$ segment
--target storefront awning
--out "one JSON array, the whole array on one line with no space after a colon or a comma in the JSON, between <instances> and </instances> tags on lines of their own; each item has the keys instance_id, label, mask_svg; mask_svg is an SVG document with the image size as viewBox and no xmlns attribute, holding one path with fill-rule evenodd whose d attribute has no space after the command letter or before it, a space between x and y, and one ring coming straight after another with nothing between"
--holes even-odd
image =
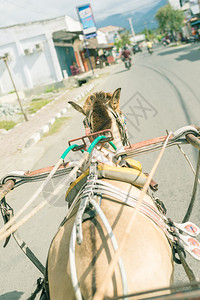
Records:
<instances>
[{"instance_id":1,"label":"storefront awning","mask_svg":"<svg viewBox=\"0 0 200 300\"><path fill-rule=\"evenodd\" d=\"M187 23L196 21L198 19L196 17L192 17L184 21L185 25Z\"/></svg>"},{"instance_id":2,"label":"storefront awning","mask_svg":"<svg viewBox=\"0 0 200 300\"><path fill-rule=\"evenodd\" d=\"M200 20L192 22L191 21L191 26L193 26L199 24L200 24Z\"/></svg>"},{"instance_id":3,"label":"storefront awning","mask_svg":"<svg viewBox=\"0 0 200 300\"><path fill-rule=\"evenodd\" d=\"M53 39L58 40L68 41L73 39L77 37L77 34L76 33L68 32L65 30L59 30L61 31L54 32L53 35Z\"/></svg>"},{"instance_id":4,"label":"storefront awning","mask_svg":"<svg viewBox=\"0 0 200 300\"><path fill-rule=\"evenodd\" d=\"M91 38L93 39L88 39L86 42L86 46L85 44L84 47L85 49L87 45L88 50L89 49L111 49L115 46L114 45L104 44L99 44L96 38Z\"/></svg>"}]
</instances>

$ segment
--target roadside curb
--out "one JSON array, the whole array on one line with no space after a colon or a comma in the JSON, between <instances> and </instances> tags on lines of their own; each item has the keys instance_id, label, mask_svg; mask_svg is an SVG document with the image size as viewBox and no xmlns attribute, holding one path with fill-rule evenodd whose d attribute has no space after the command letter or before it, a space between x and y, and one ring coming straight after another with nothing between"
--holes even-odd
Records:
<instances>
[{"instance_id":1,"label":"roadside curb","mask_svg":"<svg viewBox=\"0 0 200 300\"><path fill-rule=\"evenodd\" d=\"M44 125L36 132L29 138L25 144L25 148L29 148L30 147L39 141L40 141L44 134L48 132L56 120L57 119L61 118L64 114L66 114L69 108L70 108L70 104L67 104L66 108L63 109L58 113ZM94 88L94 84L91 84L86 88L84 92L73 98L73 102L74 100L75 102L80 100L85 96Z\"/></svg>"}]
</instances>

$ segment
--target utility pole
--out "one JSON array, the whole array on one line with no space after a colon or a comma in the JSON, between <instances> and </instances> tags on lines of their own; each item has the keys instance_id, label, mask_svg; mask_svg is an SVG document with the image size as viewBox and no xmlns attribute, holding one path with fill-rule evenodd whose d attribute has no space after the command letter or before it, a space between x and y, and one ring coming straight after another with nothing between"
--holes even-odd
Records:
<instances>
[{"instance_id":1,"label":"utility pole","mask_svg":"<svg viewBox=\"0 0 200 300\"><path fill-rule=\"evenodd\" d=\"M128 20L130 25L131 31L133 38L135 35L135 34L132 23L132 18L131 17L126 20Z\"/></svg>"},{"instance_id":2,"label":"utility pole","mask_svg":"<svg viewBox=\"0 0 200 300\"><path fill-rule=\"evenodd\" d=\"M90 67L92 71L93 76L95 76L94 70L92 64L90 56L89 48L88 50L87 43L88 43L84 34L84 43L86 50L90 65Z\"/></svg>"},{"instance_id":3,"label":"utility pole","mask_svg":"<svg viewBox=\"0 0 200 300\"><path fill-rule=\"evenodd\" d=\"M15 85L12 75L10 71L10 69L7 62L8 58L7 56L0 56L0 60L1 58L4 62L8 71L10 78L16 94L18 102L19 102L19 105L21 109L21 111L24 117L25 121L28 121L27 115L25 113L22 106L20 98Z\"/></svg>"}]
</instances>

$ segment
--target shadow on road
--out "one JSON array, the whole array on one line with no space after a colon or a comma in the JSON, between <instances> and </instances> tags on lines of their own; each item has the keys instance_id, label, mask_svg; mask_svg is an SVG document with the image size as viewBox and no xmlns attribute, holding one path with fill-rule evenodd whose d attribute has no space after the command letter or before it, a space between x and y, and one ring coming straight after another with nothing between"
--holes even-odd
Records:
<instances>
[{"instance_id":1,"label":"shadow on road","mask_svg":"<svg viewBox=\"0 0 200 300\"><path fill-rule=\"evenodd\" d=\"M195 61L200 60L200 50L192 50L190 53L181 55L177 58L175 59L178 61L187 60L192 62Z\"/></svg>"},{"instance_id":2,"label":"shadow on road","mask_svg":"<svg viewBox=\"0 0 200 300\"><path fill-rule=\"evenodd\" d=\"M195 61L200 60L200 45L199 43L195 45L193 43L192 48L191 50L190 46L186 47L184 47L173 49L168 50L158 54L159 56L163 56L173 54L180 53L180 55L174 59L178 60L177 61L187 60L193 62L191 61Z\"/></svg>"},{"instance_id":3,"label":"shadow on road","mask_svg":"<svg viewBox=\"0 0 200 300\"><path fill-rule=\"evenodd\" d=\"M9 292L2 295L0 295L0 300L19 300L23 294L23 292L12 291L14 292Z\"/></svg>"},{"instance_id":4,"label":"shadow on road","mask_svg":"<svg viewBox=\"0 0 200 300\"><path fill-rule=\"evenodd\" d=\"M130 70L127 69L126 69L113 73L113 75L119 74Z\"/></svg>"}]
</instances>

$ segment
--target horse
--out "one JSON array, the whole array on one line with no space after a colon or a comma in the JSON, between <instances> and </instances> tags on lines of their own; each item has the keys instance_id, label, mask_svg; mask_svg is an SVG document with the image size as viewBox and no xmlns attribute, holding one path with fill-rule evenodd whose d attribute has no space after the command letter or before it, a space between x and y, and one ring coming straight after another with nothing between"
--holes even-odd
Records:
<instances>
[{"instance_id":1,"label":"horse","mask_svg":"<svg viewBox=\"0 0 200 300\"><path fill-rule=\"evenodd\" d=\"M61 224L49 248L47 270L48 282L50 299L56 300L77 299L93 299L94 295L105 279L109 265L115 252L112 247L112 241L105 227L101 217L97 214L82 223L82 227L83 239L81 245L76 245L75 252L75 259L77 279L81 298L77 298L72 281L70 267L70 239L76 216L76 207L71 215ZM123 285L127 285L128 289L128 293L136 293L153 289L158 289L164 287L169 287L173 281L174 268L172 251L170 243L163 231L159 226L143 213L139 212L124 246L120 257L123 262L126 280L122 285L120 269L116 267L111 278L107 283L104 296L109 298L120 296L124 294ZM69 102L76 110L84 115L84 124L87 130L93 133L106 129L110 129L113 133L113 143L119 148L129 144L124 116L120 109L120 101L121 89L119 88L112 93L107 93L101 92L90 95L82 106L72 101ZM133 213L134 208L122 202L117 199L116 193L110 196L102 194L100 207L109 223L115 237L119 245L125 230ZM139 197L142 188L125 181L120 181L120 175L118 180L111 178L102 178L100 181L113 187L113 190L118 189L118 194L125 193L129 198ZM143 200L157 210L157 208L151 196L147 192ZM126 169L119 166L118 169ZM109 145L105 149L109 150ZM158 293L154 295L160 295L161 292Z\"/></svg>"}]
</instances>

